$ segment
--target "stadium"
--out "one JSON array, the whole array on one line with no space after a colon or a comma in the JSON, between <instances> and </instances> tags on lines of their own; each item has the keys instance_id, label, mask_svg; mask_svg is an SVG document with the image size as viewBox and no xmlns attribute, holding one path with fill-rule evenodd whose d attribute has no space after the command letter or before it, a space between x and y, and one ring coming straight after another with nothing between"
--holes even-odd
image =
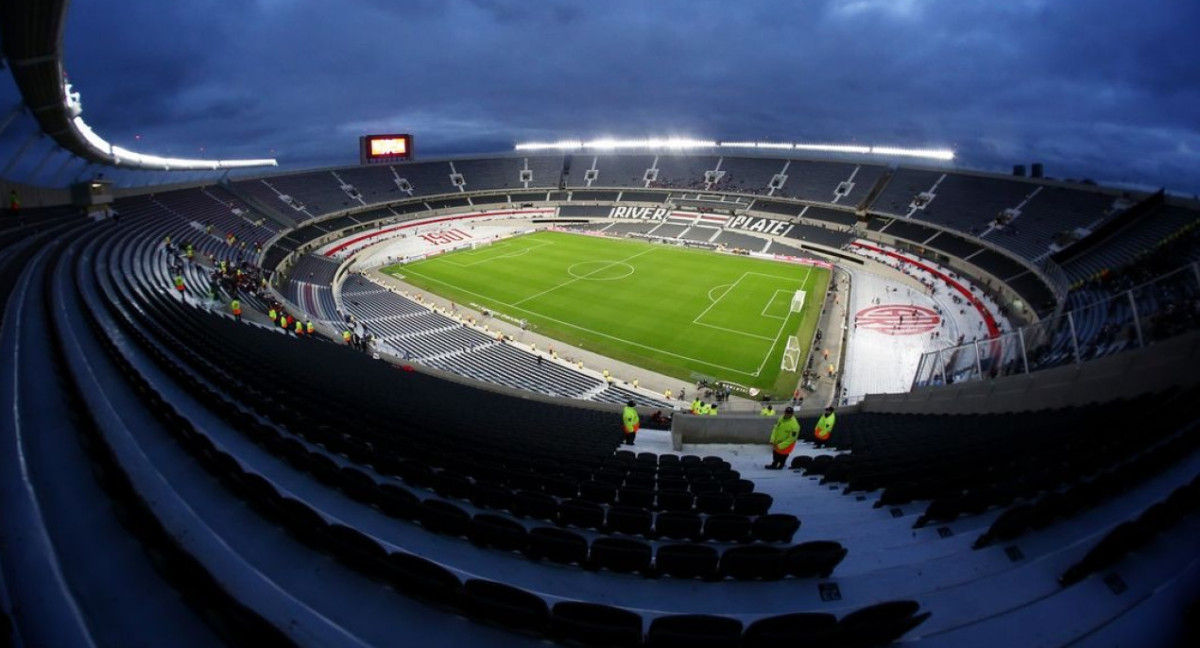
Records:
<instances>
[{"instance_id":1,"label":"stadium","mask_svg":"<svg viewBox=\"0 0 1200 648\"><path fill-rule=\"evenodd\" d=\"M422 133L361 136L359 164L277 171L274 159L168 159L113 146L81 120L80 99L62 73L66 1L0 3L0 42L17 106L0 106L0 257L4 417L0 422L0 646L418 645L749 646L1174 646L1195 642L1200 570L1196 542L1200 466L1195 399L1200 393L1200 203L1171 194L1028 176L956 168L948 151L890 147L675 140L527 142L501 155L414 156ZM782 470L770 469L772 427L792 407L801 430ZM828 443L813 442L828 407L837 413ZM641 427L629 438L621 417L632 406Z\"/></svg>"}]
</instances>

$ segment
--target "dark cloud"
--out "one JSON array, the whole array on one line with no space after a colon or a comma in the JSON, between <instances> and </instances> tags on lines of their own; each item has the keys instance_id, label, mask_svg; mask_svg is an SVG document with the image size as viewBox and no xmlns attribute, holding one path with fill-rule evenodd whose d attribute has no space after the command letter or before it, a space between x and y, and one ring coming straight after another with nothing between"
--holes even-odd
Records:
<instances>
[{"instance_id":1,"label":"dark cloud","mask_svg":"<svg viewBox=\"0 0 1200 648\"><path fill-rule=\"evenodd\" d=\"M519 139L677 134L724 139L757 138L876 142L905 146L956 145L962 165L997 170L1038 160L1056 175L1158 184L1193 192L1200 189L1194 170L1200 160L1200 45L1191 33L1200 20L1200 4L1175 0L1096 0L1088 3L1039 0L981 3L954 0L826 0L822 1L612 0L587 4L570 0L288 0L153 2L72 3L66 49L70 75L84 94L87 119L104 135L122 144L140 133L146 149L171 155L205 148L221 156L278 154L284 161L329 164L352 161L356 136L373 129L413 131L425 156L503 150Z\"/></svg>"}]
</instances>

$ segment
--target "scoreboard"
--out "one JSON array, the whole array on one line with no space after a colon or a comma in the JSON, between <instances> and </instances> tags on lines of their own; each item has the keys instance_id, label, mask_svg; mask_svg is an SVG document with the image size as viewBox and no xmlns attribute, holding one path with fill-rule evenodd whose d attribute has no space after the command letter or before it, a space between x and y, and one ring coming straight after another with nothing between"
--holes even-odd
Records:
<instances>
[{"instance_id":1,"label":"scoreboard","mask_svg":"<svg viewBox=\"0 0 1200 648\"><path fill-rule=\"evenodd\" d=\"M413 154L413 142L411 134L386 134L384 135L365 135L360 137L360 164L379 164L410 160Z\"/></svg>"}]
</instances>

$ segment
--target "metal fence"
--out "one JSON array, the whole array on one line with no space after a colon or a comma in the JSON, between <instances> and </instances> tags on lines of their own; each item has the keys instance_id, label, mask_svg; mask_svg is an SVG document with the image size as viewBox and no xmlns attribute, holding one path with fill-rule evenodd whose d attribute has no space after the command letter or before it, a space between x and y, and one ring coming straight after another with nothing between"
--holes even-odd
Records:
<instances>
[{"instance_id":1,"label":"metal fence","mask_svg":"<svg viewBox=\"0 0 1200 648\"><path fill-rule=\"evenodd\" d=\"M1031 372L1085 361L1145 346L1200 327L1200 263L1194 263L1115 295L1102 288L1082 288L1068 296L1068 311L1003 335L923 354L914 377L912 388L955 383Z\"/></svg>"}]
</instances>

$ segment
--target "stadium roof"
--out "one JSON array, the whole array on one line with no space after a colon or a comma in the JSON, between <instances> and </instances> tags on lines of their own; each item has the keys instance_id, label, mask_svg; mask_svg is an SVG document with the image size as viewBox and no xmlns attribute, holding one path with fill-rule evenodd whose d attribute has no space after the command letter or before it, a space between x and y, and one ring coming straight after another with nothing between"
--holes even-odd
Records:
<instances>
[{"instance_id":1,"label":"stadium roof","mask_svg":"<svg viewBox=\"0 0 1200 648\"><path fill-rule=\"evenodd\" d=\"M137 153L110 144L94 133L81 119L78 94L71 92L62 65L62 49L66 12L69 4L67 0L50 0L34 2L0 0L0 47L27 107L38 123L43 133L52 137L59 146L82 159L117 166L156 170L206 170L258 166L276 166L274 159L245 160L211 160L167 158Z\"/></svg>"}]
</instances>

